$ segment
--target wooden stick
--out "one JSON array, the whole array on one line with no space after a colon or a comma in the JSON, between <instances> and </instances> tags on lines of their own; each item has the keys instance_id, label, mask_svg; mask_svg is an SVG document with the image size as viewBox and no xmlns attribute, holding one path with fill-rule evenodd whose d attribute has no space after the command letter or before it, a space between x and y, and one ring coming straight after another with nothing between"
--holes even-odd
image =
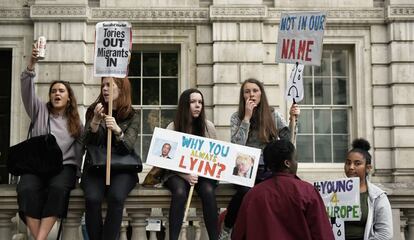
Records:
<instances>
[{"instance_id":1,"label":"wooden stick","mask_svg":"<svg viewBox=\"0 0 414 240\"><path fill-rule=\"evenodd\" d=\"M291 117L290 115L290 121L289 126L291 133L291 138L290 140L292 144L296 147L296 136L297 134L296 129L297 121L298 119L296 115L292 115ZM292 107L295 103L296 105L295 99L293 99Z\"/></svg>"},{"instance_id":2,"label":"wooden stick","mask_svg":"<svg viewBox=\"0 0 414 240\"><path fill-rule=\"evenodd\" d=\"M107 152L106 171L106 185L110 185L110 181L111 165L111 148L112 136L112 132L109 128L108 130L107 135ZM112 116L113 102L113 78L110 78L109 86L110 84L109 92L108 111L108 116Z\"/></svg>"},{"instance_id":3,"label":"wooden stick","mask_svg":"<svg viewBox=\"0 0 414 240\"><path fill-rule=\"evenodd\" d=\"M187 220L188 211L189 209L192 198L193 193L194 189L194 185L193 184L190 188L190 189L186 205L184 215L183 222L186 222Z\"/></svg>"}]
</instances>

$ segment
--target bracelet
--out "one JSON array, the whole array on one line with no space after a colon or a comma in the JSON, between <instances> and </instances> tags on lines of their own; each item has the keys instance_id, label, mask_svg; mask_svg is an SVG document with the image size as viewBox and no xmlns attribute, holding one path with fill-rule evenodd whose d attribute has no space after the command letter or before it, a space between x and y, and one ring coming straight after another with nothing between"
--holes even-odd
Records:
<instances>
[{"instance_id":1,"label":"bracelet","mask_svg":"<svg viewBox=\"0 0 414 240\"><path fill-rule=\"evenodd\" d=\"M36 69L35 68L31 69L29 67L28 65L26 69L28 70L26 71L32 72Z\"/></svg>"}]
</instances>

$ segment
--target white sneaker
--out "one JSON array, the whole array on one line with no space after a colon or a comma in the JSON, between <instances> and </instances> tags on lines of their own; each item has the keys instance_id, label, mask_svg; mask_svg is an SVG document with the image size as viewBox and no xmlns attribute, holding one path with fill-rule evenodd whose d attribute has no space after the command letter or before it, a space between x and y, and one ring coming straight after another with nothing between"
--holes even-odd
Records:
<instances>
[{"instance_id":1,"label":"white sneaker","mask_svg":"<svg viewBox=\"0 0 414 240\"><path fill-rule=\"evenodd\" d=\"M226 229L224 226L221 230L220 234L219 235L218 240L230 240L231 238L230 239L231 233L231 229Z\"/></svg>"}]
</instances>

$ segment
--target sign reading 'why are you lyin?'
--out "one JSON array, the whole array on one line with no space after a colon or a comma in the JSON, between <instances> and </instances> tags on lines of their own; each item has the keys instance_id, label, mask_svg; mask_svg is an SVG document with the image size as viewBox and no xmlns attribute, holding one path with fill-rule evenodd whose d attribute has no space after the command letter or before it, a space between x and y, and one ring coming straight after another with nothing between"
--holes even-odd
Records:
<instances>
[{"instance_id":1,"label":"sign reading 'why are you lyin?'","mask_svg":"<svg viewBox=\"0 0 414 240\"><path fill-rule=\"evenodd\" d=\"M252 187L255 181L261 150L259 149L217 140L155 127L146 161L147 164L179 172L192 174L208 178L232 183L240 185ZM170 146L165 150L166 145Z\"/></svg>"}]
</instances>

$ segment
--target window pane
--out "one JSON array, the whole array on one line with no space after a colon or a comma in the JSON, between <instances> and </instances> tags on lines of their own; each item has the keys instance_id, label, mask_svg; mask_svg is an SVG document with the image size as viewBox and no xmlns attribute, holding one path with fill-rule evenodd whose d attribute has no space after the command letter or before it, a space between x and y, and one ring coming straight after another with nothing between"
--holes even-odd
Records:
<instances>
[{"instance_id":1,"label":"window pane","mask_svg":"<svg viewBox=\"0 0 414 240\"><path fill-rule=\"evenodd\" d=\"M330 76L330 52L328 51L323 51L322 55L321 64L320 66L315 66L314 69L314 75L317 76Z\"/></svg>"},{"instance_id":2,"label":"window pane","mask_svg":"<svg viewBox=\"0 0 414 240\"><path fill-rule=\"evenodd\" d=\"M155 78L150 78L148 79L143 79L143 105L158 105L159 103L159 79Z\"/></svg>"},{"instance_id":3,"label":"window pane","mask_svg":"<svg viewBox=\"0 0 414 240\"><path fill-rule=\"evenodd\" d=\"M176 53L162 53L161 56L161 66L162 76L177 76L178 74L178 54Z\"/></svg>"},{"instance_id":4,"label":"window pane","mask_svg":"<svg viewBox=\"0 0 414 240\"><path fill-rule=\"evenodd\" d=\"M306 65L304 67L303 77L311 77L312 75L312 66Z\"/></svg>"},{"instance_id":5,"label":"window pane","mask_svg":"<svg viewBox=\"0 0 414 240\"><path fill-rule=\"evenodd\" d=\"M297 137L297 147L298 161L301 162L313 162L313 151L312 136L308 136L300 135L298 136Z\"/></svg>"},{"instance_id":6,"label":"window pane","mask_svg":"<svg viewBox=\"0 0 414 240\"><path fill-rule=\"evenodd\" d=\"M333 133L340 133L347 134L348 132L348 123L347 110L343 109L345 110L333 110L332 113L333 122L332 123L333 129Z\"/></svg>"},{"instance_id":7,"label":"window pane","mask_svg":"<svg viewBox=\"0 0 414 240\"><path fill-rule=\"evenodd\" d=\"M321 136L317 135L316 137L315 135L315 161L318 162L332 162L331 157L331 139L330 135L326 136Z\"/></svg>"},{"instance_id":8,"label":"window pane","mask_svg":"<svg viewBox=\"0 0 414 240\"><path fill-rule=\"evenodd\" d=\"M331 103L330 83L330 82L329 78L315 78L315 88L314 92L315 96L315 104L318 105L330 105Z\"/></svg>"},{"instance_id":9,"label":"window pane","mask_svg":"<svg viewBox=\"0 0 414 240\"><path fill-rule=\"evenodd\" d=\"M298 123L298 132L301 133L312 133L312 121L313 119L312 114L312 110L304 109L300 111L301 112Z\"/></svg>"},{"instance_id":10,"label":"window pane","mask_svg":"<svg viewBox=\"0 0 414 240\"><path fill-rule=\"evenodd\" d=\"M135 105L141 105L141 88L140 84L141 80L138 78L134 78L130 77L129 80L130 80L131 88L131 92L132 104Z\"/></svg>"},{"instance_id":11,"label":"window pane","mask_svg":"<svg viewBox=\"0 0 414 240\"><path fill-rule=\"evenodd\" d=\"M344 51L333 51L332 58L332 75L335 76L346 76L347 74L347 69L346 52Z\"/></svg>"},{"instance_id":12,"label":"window pane","mask_svg":"<svg viewBox=\"0 0 414 240\"><path fill-rule=\"evenodd\" d=\"M159 53L143 53L143 76L159 76Z\"/></svg>"},{"instance_id":13,"label":"window pane","mask_svg":"<svg viewBox=\"0 0 414 240\"><path fill-rule=\"evenodd\" d=\"M138 137L135 143L134 148L136 154L141 156L141 135L138 135ZM142 158L141 158L143 162L147 160Z\"/></svg>"},{"instance_id":14,"label":"window pane","mask_svg":"<svg viewBox=\"0 0 414 240\"><path fill-rule=\"evenodd\" d=\"M149 109L151 110L143 110L143 133L146 134L152 134L154 130L154 128L159 126L159 110L153 109Z\"/></svg>"},{"instance_id":15,"label":"window pane","mask_svg":"<svg viewBox=\"0 0 414 240\"><path fill-rule=\"evenodd\" d=\"M172 122L174 119L176 111L175 109L170 109L172 110L162 110L161 113L161 126L162 128L166 128L170 122Z\"/></svg>"},{"instance_id":16,"label":"window pane","mask_svg":"<svg viewBox=\"0 0 414 240\"><path fill-rule=\"evenodd\" d=\"M307 77L305 78L304 79L304 98L301 102L301 104L305 104L312 105L313 103L313 99L312 82L312 78Z\"/></svg>"},{"instance_id":17,"label":"window pane","mask_svg":"<svg viewBox=\"0 0 414 240\"><path fill-rule=\"evenodd\" d=\"M161 80L161 104L164 105L176 105L178 100L178 79L174 78L167 78Z\"/></svg>"},{"instance_id":18,"label":"window pane","mask_svg":"<svg viewBox=\"0 0 414 240\"><path fill-rule=\"evenodd\" d=\"M330 110L314 110L315 131L315 133L322 133L327 134L331 133L331 123Z\"/></svg>"},{"instance_id":19,"label":"window pane","mask_svg":"<svg viewBox=\"0 0 414 240\"><path fill-rule=\"evenodd\" d=\"M348 94L347 79L343 78L333 78L333 104L336 105L345 105L347 104Z\"/></svg>"},{"instance_id":20,"label":"window pane","mask_svg":"<svg viewBox=\"0 0 414 240\"><path fill-rule=\"evenodd\" d=\"M348 146L348 135L334 135L333 138L333 151L334 162L341 163L343 163L346 157L347 150Z\"/></svg>"},{"instance_id":21,"label":"window pane","mask_svg":"<svg viewBox=\"0 0 414 240\"><path fill-rule=\"evenodd\" d=\"M152 137L153 136L144 136L143 139L143 143L142 141L143 149L142 147L143 152L141 158L146 160L145 161L146 163L147 156L151 141Z\"/></svg>"},{"instance_id":22,"label":"window pane","mask_svg":"<svg viewBox=\"0 0 414 240\"><path fill-rule=\"evenodd\" d=\"M141 52L132 52L131 58L129 66L129 76L140 76L141 66Z\"/></svg>"}]
</instances>

